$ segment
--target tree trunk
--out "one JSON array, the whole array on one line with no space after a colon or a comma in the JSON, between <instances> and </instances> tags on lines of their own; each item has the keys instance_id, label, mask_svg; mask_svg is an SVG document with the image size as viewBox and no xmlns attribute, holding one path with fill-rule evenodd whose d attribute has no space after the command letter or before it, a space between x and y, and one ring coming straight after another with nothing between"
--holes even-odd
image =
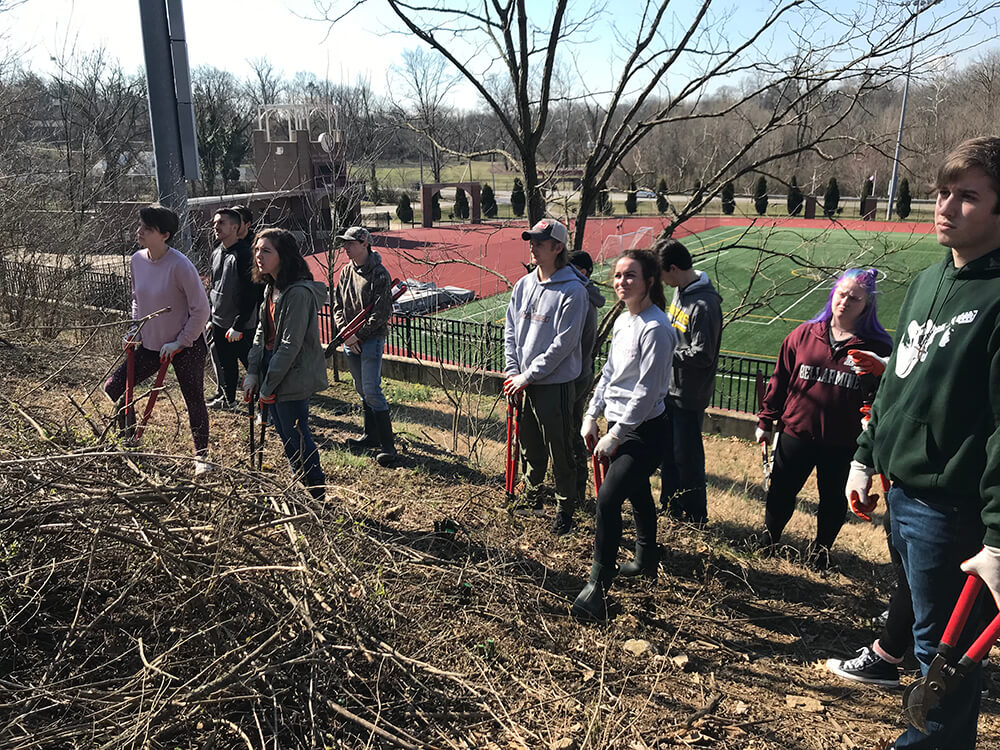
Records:
<instances>
[{"instance_id":1,"label":"tree trunk","mask_svg":"<svg viewBox=\"0 0 1000 750\"><path fill-rule=\"evenodd\" d=\"M529 226L532 226L544 217L545 204L539 186L536 156L534 149L529 150L525 149L521 154L524 180L524 185Z\"/></svg>"}]
</instances>

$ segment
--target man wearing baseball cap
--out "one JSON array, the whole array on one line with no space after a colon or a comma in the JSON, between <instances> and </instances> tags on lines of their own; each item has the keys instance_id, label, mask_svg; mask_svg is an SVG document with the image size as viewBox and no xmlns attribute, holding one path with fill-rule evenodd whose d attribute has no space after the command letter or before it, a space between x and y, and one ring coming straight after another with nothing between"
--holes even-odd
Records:
<instances>
[{"instance_id":1,"label":"man wearing baseball cap","mask_svg":"<svg viewBox=\"0 0 1000 750\"><path fill-rule=\"evenodd\" d=\"M572 438L580 426L573 423L574 382L582 370L581 337L589 303L586 291L577 273L568 267L568 233L564 225L552 219L543 219L521 235L529 243L531 255L536 267L515 284L506 313L505 326L506 378L503 391L509 399L524 391L519 437L521 453L526 465L524 500L529 507L541 509L541 486L551 458L558 510L551 528L552 534L561 535L571 532L573 511L579 501Z\"/></svg>"},{"instance_id":2,"label":"man wearing baseball cap","mask_svg":"<svg viewBox=\"0 0 1000 750\"><path fill-rule=\"evenodd\" d=\"M344 340L344 354L357 392L361 397L364 416L364 434L359 438L347 438L347 449L357 452L377 451L376 460L382 466L391 466L397 458L388 404L381 389L381 364L388 324L392 312L391 277L383 265L379 254L371 249L371 234L363 227L354 225L335 237L349 260L340 273L332 300L334 322L339 330L371 304L366 321L357 332Z\"/></svg>"}]
</instances>

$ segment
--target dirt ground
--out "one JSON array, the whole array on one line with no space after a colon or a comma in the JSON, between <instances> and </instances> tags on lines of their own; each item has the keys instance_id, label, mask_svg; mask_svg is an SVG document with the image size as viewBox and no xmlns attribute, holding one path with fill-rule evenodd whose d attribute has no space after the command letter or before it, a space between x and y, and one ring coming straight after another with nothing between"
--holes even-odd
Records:
<instances>
[{"instance_id":1,"label":"dirt ground","mask_svg":"<svg viewBox=\"0 0 1000 750\"><path fill-rule=\"evenodd\" d=\"M316 516L330 526L347 517L364 527L382 557L345 559L349 570L393 612L377 638L432 674L460 675L468 693L463 704L441 707L441 717L411 716L406 727L418 747L551 748L647 748L696 747L823 750L885 748L903 727L900 690L876 689L840 680L824 669L827 656L847 657L877 635L870 621L884 608L891 585L881 526L849 520L833 552L834 570L820 574L800 563L813 524L814 486L807 486L780 556L762 559L748 544L763 517L759 454L751 444L723 437L707 439L710 523L703 531L660 520L658 536L666 554L656 583L615 583L616 615L606 627L580 623L569 616L569 605L588 577L593 536L592 497L573 534L555 540L548 531L552 507L540 518L509 514L503 491L503 412L493 400L465 401L453 450L454 407L442 391L401 383L386 383L402 455L399 467L388 470L339 449L344 439L358 432L360 416L357 397L343 375L313 402L312 417L328 479L327 504ZM115 358L114 345L80 338L40 345L9 338L0 344L0 395L11 402L0 433L0 466L25 459L37 447L39 430L92 446L93 432L67 397L82 403ZM158 404L144 440L144 450L185 457L191 450L183 403L174 386ZM224 467L244 467L247 460L247 418L239 414L212 412L211 459ZM326 747L398 746L374 732L362 742L331 714ZM1000 719L993 699L983 703L979 747L1000 747ZM266 442L265 473L282 482L289 469L272 435ZM101 428L110 406L97 394L84 408L94 426ZM190 484L190 461L181 461L169 482ZM381 711L360 701L352 710L378 724ZM628 511L621 561L634 541ZM0 747L29 747L5 737L0 720ZM917 674L912 656L906 662L904 685ZM0 642L0 665L13 659ZM8 497L0 505L24 500Z\"/></svg>"}]
</instances>

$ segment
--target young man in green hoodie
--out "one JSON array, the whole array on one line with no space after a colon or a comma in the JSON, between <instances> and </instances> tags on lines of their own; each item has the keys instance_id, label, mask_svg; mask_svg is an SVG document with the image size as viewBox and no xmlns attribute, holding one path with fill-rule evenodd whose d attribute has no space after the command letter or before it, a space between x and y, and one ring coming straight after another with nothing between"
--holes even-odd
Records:
<instances>
[{"instance_id":1,"label":"young man in green hoodie","mask_svg":"<svg viewBox=\"0 0 1000 750\"><path fill-rule=\"evenodd\" d=\"M895 348L880 385L867 429L861 434L845 492L853 511L865 519L879 498L871 489L873 474L879 473L893 483L886 496L891 513L892 536L911 588L914 613L914 650L925 675L965 581L963 569L977 572L1000 602L1000 138L977 138L957 146L939 170L935 222L938 241L950 250L943 259L916 276L902 305ZM928 736L911 726L894 742L893 749L924 748L971 750L975 747L982 675L978 666L927 715ZM964 653L979 629L973 624L960 638L957 653ZM980 622L974 612L967 622Z\"/></svg>"}]
</instances>

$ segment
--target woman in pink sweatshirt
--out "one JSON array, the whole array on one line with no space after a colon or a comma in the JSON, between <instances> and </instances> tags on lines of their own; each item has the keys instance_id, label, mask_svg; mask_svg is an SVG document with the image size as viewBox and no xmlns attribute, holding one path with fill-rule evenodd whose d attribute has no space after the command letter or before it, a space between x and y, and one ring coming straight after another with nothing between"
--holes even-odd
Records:
<instances>
[{"instance_id":1,"label":"woman in pink sweatshirt","mask_svg":"<svg viewBox=\"0 0 1000 750\"><path fill-rule=\"evenodd\" d=\"M210 472L211 466L207 461L209 423L204 394L203 376L207 349L203 334L210 312L208 299L196 268L184 254L167 245L179 228L179 217L171 210L155 203L140 210L136 235L140 250L131 257L132 297L132 318L137 321L165 307L169 310L147 320L136 333L134 328L126 337L126 345L135 347L135 384L140 383L156 373L163 361L171 362L187 407L195 451L195 476ZM126 364L122 363L105 383L105 393L120 406L126 387Z\"/></svg>"}]
</instances>

